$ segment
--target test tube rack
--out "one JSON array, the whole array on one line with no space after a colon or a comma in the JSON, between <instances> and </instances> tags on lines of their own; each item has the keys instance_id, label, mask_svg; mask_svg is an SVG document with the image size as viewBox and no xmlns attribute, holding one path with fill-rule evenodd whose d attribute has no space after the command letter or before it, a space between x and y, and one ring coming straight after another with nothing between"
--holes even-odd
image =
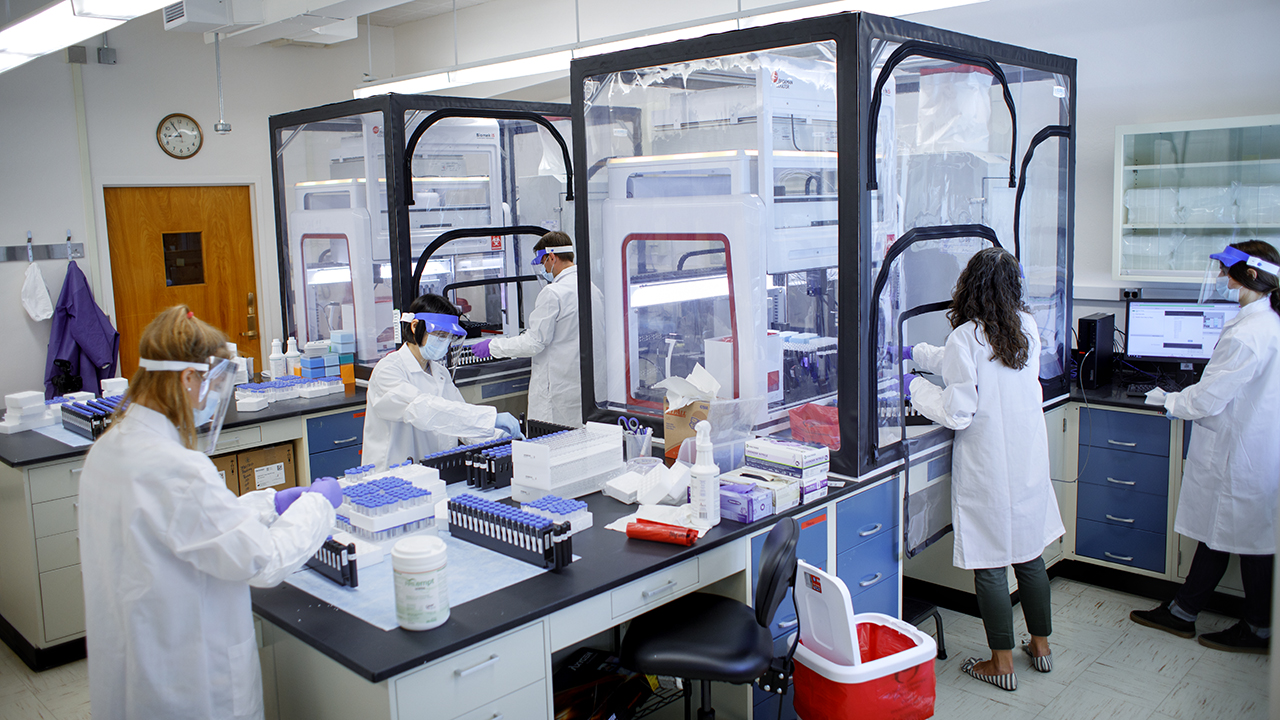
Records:
<instances>
[{"instance_id":1,"label":"test tube rack","mask_svg":"<svg viewBox=\"0 0 1280 720\"><path fill-rule=\"evenodd\" d=\"M70 402L61 405L63 427L90 440L95 440L110 427L114 413L121 403L123 396L115 396L107 398L97 398L83 402Z\"/></svg>"},{"instance_id":2,"label":"test tube rack","mask_svg":"<svg viewBox=\"0 0 1280 720\"><path fill-rule=\"evenodd\" d=\"M440 479L447 483L452 483L466 481L470 484L473 473L474 462L471 456L482 451L510 444L510 439L501 439L486 442L462 446L428 455L421 460L421 464L427 467L437 469L440 475Z\"/></svg>"},{"instance_id":3,"label":"test tube rack","mask_svg":"<svg viewBox=\"0 0 1280 720\"><path fill-rule=\"evenodd\" d=\"M377 542L383 542L404 535L435 527L435 513L434 494L400 477L385 475L363 482L348 483L343 486L343 503L338 510L336 527L361 539Z\"/></svg>"},{"instance_id":4,"label":"test tube rack","mask_svg":"<svg viewBox=\"0 0 1280 720\"><path fill-rule=\"evenodd\" d=\"M512 457L513 473L511 484L513 500L528 501L548 494L576 498L602 489L607 481L623 471L625 465L623 457L623 429L617 424L588 422L583 428L572 429L513 443Z\"/></svg>"},{"instance_id":5,"label":"test tube rack","mask_svg":"<svg viewBox=\"0 0 1280 720\"><path fill-rule=\"evenodd\" d=\"M522 503L522 509L527 512L546 517L556 523L568 523L570 527L570 535L576 534L593 526L593 516L588 509L587 503L579 500L562 498L552 495L547 495L530 502Z\"/></svg>"},{"instance_id":6,"label":"test tube rack","mask_svg":"<svg viewBox=\"0 0 1280 720\"><path fill-rule=\"evenodd\" d=\"M571 528L568 522L557 523L544 516L524 511L506 504L485 499L469 494L462 494L448 501L449 529L452 536L543 568L558 570L572 562Z\"/></svg>"},{"instance_id":7,"label":"test tube rack","mask_svg":"<svg viewBox=\"0 0 1280 720\"><path fill-rule=\"evenodd\" d=\"M342 544L331 538L325 541L317 552L306 562L304 566L314 569L323 576L341 586L348 586L354 588L358 586L357 564L355 558L356 546L352 544Z\"/></svg>"}]
</instances>

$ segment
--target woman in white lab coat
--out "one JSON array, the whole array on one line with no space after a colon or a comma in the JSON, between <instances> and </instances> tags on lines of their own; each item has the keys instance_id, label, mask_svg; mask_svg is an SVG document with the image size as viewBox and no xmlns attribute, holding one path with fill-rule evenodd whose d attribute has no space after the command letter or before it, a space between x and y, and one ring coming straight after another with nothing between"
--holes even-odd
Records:
<instances>
[{"instance_id":1,"label":"woman in white lab coat","mask_svg":"<svg viewBox=\"0 0 1280 720\"><path fill-rule=\"evenodd\" d=\"M197 430L220 424L218 391L207 391L225 353L225 336L180 306L166 310L146 327L140 340L140 369L132 377L122 413L90 450L81 475L78 523L84 589L91 711L95 720L146 718L263 718L262 690L249 587L276 585L316 551L333 527L335 501L342 497L335 481L313 485L318 492L260 490L238 498L230 492L207 456L196 449Z\"/></svg>"},{"instance_id":2,"label":"woman in white lab coat","mask_svg":"<svg viewBox=\"0 0 1280 720\"><path fill-rule=\"evenodd\" d=\"M522 439L518 421L508 413L499 413L494 407L468 404L455 386L444 362L451 344L466 334L458 323L459 312L444 296L425 294L415 299L402 319L402 347L378 361L370 377L367 395L362 454L364 460L379 470L406 460L420 460L426 455L456 447L459 437L478 442L503 433Z\"/></svg>"},{"instance_id":3,"label":"woman in white lab coat","mask_svg":"<svg viewBox=\"0 0 1280 720\"><path fill-rule=\"evenodd\" d=\"M1049 583L1041 555L1045 547L1064 532L1049 473L1047 440L1037 362L1041 348L1035 323L1021 298L1021 270L1015 257L1000 248L978 251L959 276L948 317L953 328L944 348L920 344L907 351L921 369L941 376L943 388L909 373L909 391L913 407L930 419L955 430L952 466L952 508L955 533L953 565L975 571L975 591L993 657L986 661L970 658L961 668L969 675L1007 690L1017 689L1013 660L1014 634L1005 567L1014 567L1031 641L1023 646L1035 670L1049 673L1053 664L1047 636L1052 632Z\"/></svg>"},{"instance_id":4,"label":"woman in white lab coat","mask_svg":"<svg viewBox=\"0 0 1280 720\"><path fill-rule=\"evenodd\" d=\"M1175 518L1175 531L1200 542L1185 581L1173 600L1149 611L1132 611L1131 620L1187 638L1196 636L1195 620L1225 573L1231 554L1239 554L1245 598L1243 619L1230 629L1199 636L1199 643L1213 649L1263 654L1269 651L1273 566L1276 547L1275 520L1280 479L1280 295L1277 282L1280 256L1272 246L1259 240L1233 244L1214 256L1227 297L1237 296L1242 310L1225 326L1199 381L1180 392L1151 391L1148 402L1162 405L1170 417L1194 421Z\"/></svg>"}]
</instances>

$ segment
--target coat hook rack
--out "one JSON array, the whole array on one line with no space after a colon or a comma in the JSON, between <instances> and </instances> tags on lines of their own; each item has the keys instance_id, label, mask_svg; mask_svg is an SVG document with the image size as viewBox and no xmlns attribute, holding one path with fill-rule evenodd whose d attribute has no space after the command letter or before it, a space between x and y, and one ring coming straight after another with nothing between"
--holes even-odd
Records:
<instances>
[{"instance_id":1,"label":"coat hook rack","mask_svg":"<svg viewBox=\"0 0 1280 720\"><path fill-rule=\"evenodd\" d=\"M0 262L20 261L24 260L29 263L44 260L67 259L79 259L84 257L84 243L73 243L69 229L64 243L34 244L32 234L28 231L25 245L4 246L0 247Z\"/></svg>"}]
</instances>

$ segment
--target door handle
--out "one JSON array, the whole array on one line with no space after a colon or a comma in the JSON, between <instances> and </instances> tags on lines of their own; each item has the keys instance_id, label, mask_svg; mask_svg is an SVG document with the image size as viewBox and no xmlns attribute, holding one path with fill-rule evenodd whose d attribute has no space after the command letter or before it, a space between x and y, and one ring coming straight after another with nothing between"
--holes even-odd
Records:
<instances>
[{"instance_id":1,"label":"door handle","mask_svg":"<svg viewBox=\"0 0 1280 720\"><path fill-rule=\"evenodd\" d=\"M878 571L871 579L864 581L860 581L858 586L865 588L875 584L879 582L882 578L883 574Z\"/></svg>"},{"instance_id":2,"label":"door handle","mask_svg":"<svg viewBox=\"0 0 1280 720\"><path fill-rule=\"evenodd\" d=\"M258 327L258 317L256 313L256 302L255 293L249 292L247 295L247 315L246 319L247 331L242 333L241 336L253 339L259 338Z\"/></svg>"}]
</instances>

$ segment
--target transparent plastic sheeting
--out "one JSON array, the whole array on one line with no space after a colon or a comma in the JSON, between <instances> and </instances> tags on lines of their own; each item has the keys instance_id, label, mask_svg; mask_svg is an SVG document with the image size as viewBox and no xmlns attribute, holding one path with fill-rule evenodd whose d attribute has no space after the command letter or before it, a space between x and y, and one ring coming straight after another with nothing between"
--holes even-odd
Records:
<instances>
[{"instance_id":1,"label":"transparent plastic sheeting","mask_svg":"<svg viewBox=\"0 0 1280 720\"><path fill-rule=\"evenodd\" d=\"M871 232L872 279L895 241L913 228L977 224L992 228L1003 247L1013 252L1016 189L1008 187L1012 123L1001 86L987 68L918 56L906 56L883 87L875 142L877 191L872 193ZM1067 357L1066 239L1068 216L1067 140L1051 137L1039 145L1029 162L1020 216L1019 258L1026 276L1025 297L1040 328L1045 355L1041 359L1041 378L1059 377ZM1020 164L1036 134L1048 126L1069 124L1070 87L1065 76L1000 63L1016 107L1017 160ZM948 326L926 316L908 322L911 341L941 342ZM921 303L908 296L898 296L881 308L884 332L896 332L898 314ZM889 42L877 48L872 76L877 78L899 43ZM926 276L928 285L949 295L955 275ZM886 369L883 357L876 367L877 379L883 379ZM899 284L904 274L894 271Z\"/></svg>"},{"instance_id":2,"label":"transparent plastic sheeting","mask_svg":"<svg viewBox=\"0 0 1280 720\"><path fill-rule=\"evenodd\" d=\"M808 402L834 400L837 326L837 141L834 42L824 42L659 66L588 78L584 83L592 276L605 294L606 353L610 370L607 395L596 402L611 409L656 415L663 411L663 393L652 386L669 376L687 376L698 363L719 380L721 399L764 397L766 402L757 422Z\"/></svg>"},{"instance_id":3,"label":"transparent plastic sheeting","mask_svg":"<svg viewBox=\"0 0 1280 720\"><path fill-rule=\"evenodd\" d=\"M355 332L358 362L372 364L394 348L395 338L388 201L386 177L385 123L380 111L285 128L277 161L283 181L293 319L299 342L327 339L337 329ZM562 230L573 210L564 200L566 170L559 146L545 129L530 121L448 117L431 126L417 144L411 164L415 202L409 206L411 270L425 247L442 233L453 229L529 225ZM453 240L436 252L424 270L418 292L440 292L453 283L529 274L535 237L485 237ZM539 286L533 281L522 284L526 302L520 303L515 283L466 287L449 294L470 320L514 333L519 331L521 315L530 312ZM430 114L431 110L412 110L405 113L406 137ZM550 118L569 143L569 118Z\"/></svg>"}]
</instances>

